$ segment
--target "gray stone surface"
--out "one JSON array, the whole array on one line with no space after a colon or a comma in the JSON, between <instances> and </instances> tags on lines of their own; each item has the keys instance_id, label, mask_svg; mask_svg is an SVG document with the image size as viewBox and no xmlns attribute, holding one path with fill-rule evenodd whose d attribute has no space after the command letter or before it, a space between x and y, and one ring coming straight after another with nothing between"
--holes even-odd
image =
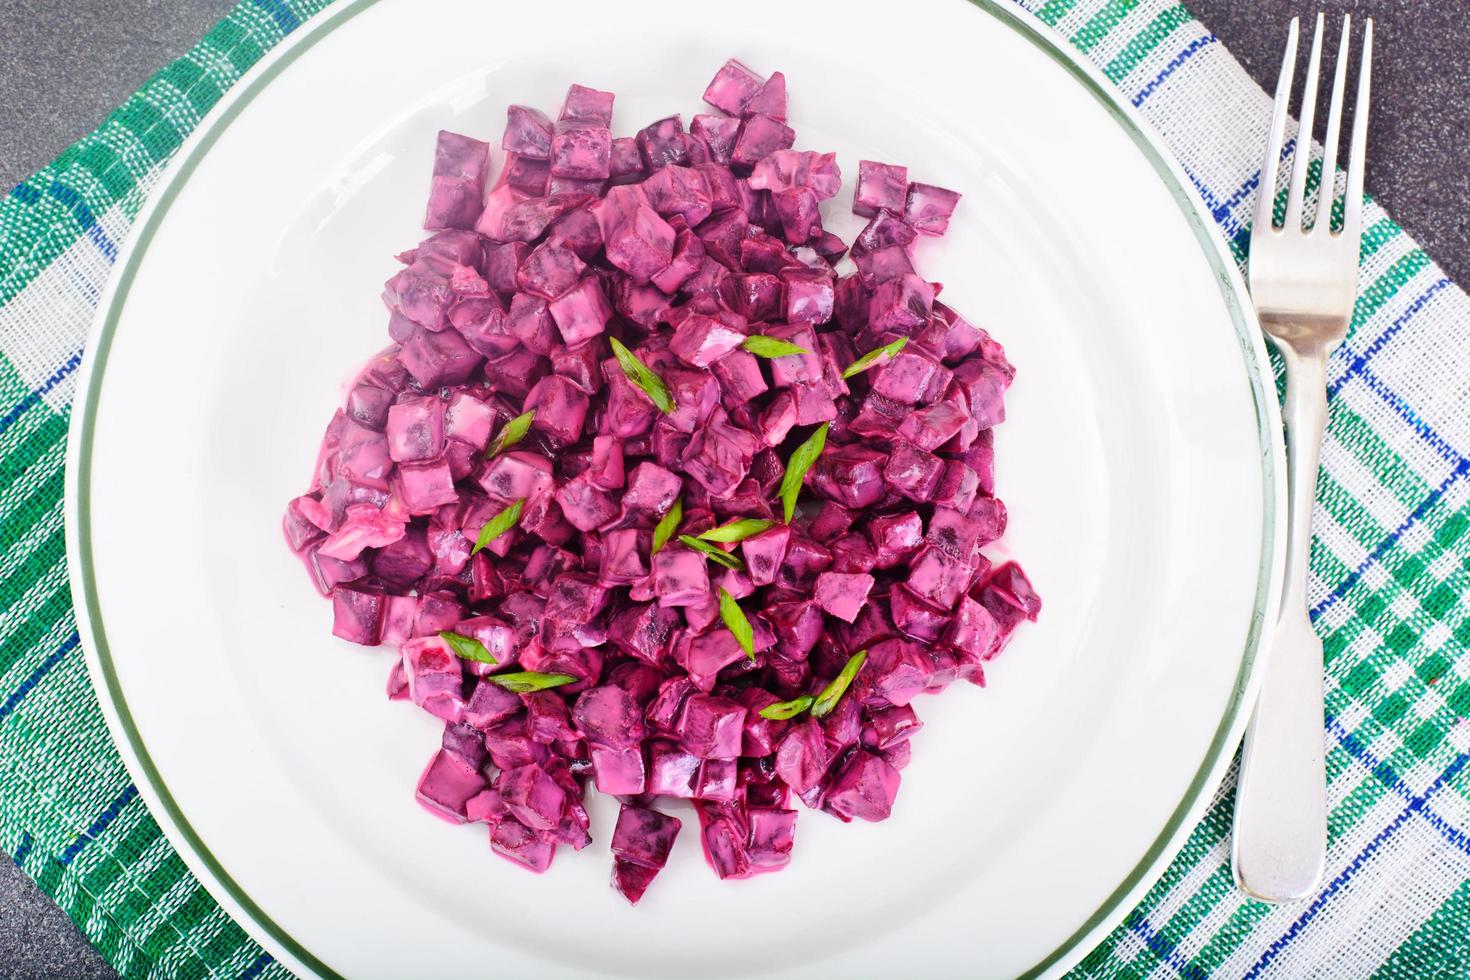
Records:
<instances>
[{"instance_id":1,"label":"gray stone surface","mask_svg":"<svg viewBox=\"0 0 1470 980\"><path fill-rule=\"evenodd\" d=\"M186 49L231 6L231 0L0 0L0 186L11 186L95 126L151 74ZM1470 3L1415 0L1322 0L1316 5L1332 14L1374 15L1378 47L1368 188L1450 274L1463 282L1470 277L1470 62ZM113 975L68 919L8 860L0 857L0 977L104 977ZM1314 5L1290 0L1191 0L1189 6L1264 86L1273 87L1289 16L1313 11Z\"/></svg>"}]
</instances>

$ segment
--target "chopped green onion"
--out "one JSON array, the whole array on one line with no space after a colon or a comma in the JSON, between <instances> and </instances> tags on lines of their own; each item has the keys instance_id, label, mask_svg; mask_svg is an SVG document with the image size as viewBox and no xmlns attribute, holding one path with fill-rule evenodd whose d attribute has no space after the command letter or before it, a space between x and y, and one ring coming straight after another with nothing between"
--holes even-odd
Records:
<instances>
[{"instance_id":1,"label":"chopped green onion","mask_svg":"<svg viewBox=\"0 0 1470 980\"><path fill-rule=\"evenodd\" d=\"M479 552L501 535L516 525L519 520L525 502L524 498L510 505L484 524L480 531L471 553L473 555Z\"/></svg>"},{"instance_id":2,"label":"chopped green onion","mask_svg":"<svg viewBox=\"0 0 1470 980\"><path fill-rule=\"evenodd\" d=\"M771 520L752 518L742 518L708 530L698 535L701 540L724 543L735 543L760 533L772 526L775 522Z\"/></svg>"},{"instance_id":3,"label":"chopped green onion","mask_svg":"<svg viewBox=\"0 0 1470 980\"><path fill-rule=\"evenodd\" d=\"M651 555L658 553L677 529L682 520L683 512L681 498L676 498L671 508L660 520L654 529L651 550Z\"/></svg>"},{"instance_id":4,"label":"chopped green onion","mask_svg":"<svg viewBox=\"0 0 1470 980\"><path fill-rule=\"evenodd\" d=\"M645 393L657 408L665 414L673 413L675 407L671 393L665 382L616 338L609 338L615 355L629 381Z\"/></svg>"},{"instance_id":5,"label":"chopped green onion","mask_svg":"<svg viewBox=\"0 0 1470 980\"><path fill-rule=\"evenodd\" d=\"M788 701L777 702L762 709L757 713L762 717L771 720L788 720L811 707L815 699L809 695L804 695Z\"/></svg>"},{"instance_id":6,"label":"chopped green onion","mask_svg":"<svg viewBox=\"0 0 1470 980\"><path fill-rule=\"evenodd\" d=\"M485 453L487 459L495 456L521 441L529 432L535 413L534 409L518 416L508 421L490 444Z\"/></svg>"},{"instance_id":7,"label":"chopped green onion","mask_svg":"<svg viewBox=\"0 0 1470 980\"><path fill-rule=\"evenodd\" d=\"M750 335L742 342L741 346L744 350L761 357L769 359L796 354L808 354L812 352L781 339L760 335Z\"/></svg>"},{"instance_id":8,"label":"chopped green onion","mask_svg":"<svg viewBox=\"0 0 1470 980\"><path fill-rule=\"evenodd\" d=\"M517 693L529 693L576 682L577 678L571 675L559 673L544 673L533 671L523 671L501 674L488 675L487 679L508 690Z\"/></svg>"},{"instance_id":9,"label":"chopped green onion","mask_svg":"<svg viewBox=\"0 0 1470 980\"><path fill-rule=\"evenodd\" d=\"M898 353L907 344L907 338L901 338L888 344L862 355L842 372L842 378L846 380L866 370L882 358L890 358Z\"/></svg>"},{"instance_id":10,"label":"chopped green onion","mask_svg":"<svg viewBox=\"0 0 1470 980\"><path fill-rule=\"evenodd\" d=\"M821 718L830 713L848 688L866 659L867 651L861 650L850 658L837 677L824 688L817 696L811 710L812 717Z\"/></svg>"},{"instance_id":11,"label":"chopped green onion","mask_svg":"<svg viewBox=\"0 0 1470 980\"><path fill-rule=\"evenodd\" d=\"M813 434L793 452L789 460L780 485L779 496L784 506L784 521L789 524L793 517L796 503L806 475L823 450L830 423L823 423Z\"/></svg>"},{"instance_id":12,"label":"chopped green onion","mask_svg":"<svg viewBox=\"0 0 1470 980\"><path fill-rule=\"evenodd\" d=\"M744 567L739 558L709 543L689 535L679 535L679 540L687 546L706 555L706 557L728 569L740 570Z\"/></svg>"},{"instance_id":13,"label":"chopped green onion","mask_svg":"<svg viewBox=\"0 0 1470 980\"><path fill-rule=\"evenodd\" d=\"M498 660L477 639L449 631L440 631L438 635L449 647L454 654L463 659L493 665L498 664Z\"/></svg>"},{"instance_id":14,"label":"chopped green onion","mask_svg":"<svg viewBox=\"0 0 1470 980\"><path fill-rule=\"evenodd\" d=\"M723 588L719 588L718 593L720 612L724 623L749 658L754 661L755 657L753 646L754 636L751 624L734 598Z\"/></svg>"}]
</instances>

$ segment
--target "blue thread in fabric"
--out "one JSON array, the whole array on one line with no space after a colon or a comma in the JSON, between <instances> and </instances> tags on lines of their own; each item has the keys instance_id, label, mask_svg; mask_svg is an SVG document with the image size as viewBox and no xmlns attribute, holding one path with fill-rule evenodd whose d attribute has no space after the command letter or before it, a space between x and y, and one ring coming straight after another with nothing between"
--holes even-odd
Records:
<instances>
[{"instance_id":1,"label":"blue thread in fabric","mask_svg":"<svg viewBox=\"0 0 1470 980\"><path fill-rule=\"evenodd\" d=\"M1407 518L1375 547L1372 552L1321 601L1310 612L1310 617L1314 622L1329 608L1345 595L1362 577L1368 568L1390 550L1413 525L1432 509L1457 481L1470 471L1470 460L1462 459L1461 463L1433 490Z\"/></svg>"},{"instance_id":2,"label":"blue thread in fabric","mask_svg":"<svg viewBox=\"0 0 1470 980\"><path fill-rule=\"evenodd\" d=\"M251 980L260 975L271 962L273 962L272 958L268 953L262 952L246 969L239 974L239 980Z\"/></svg>"},{"instance_id":3,"label":"blue thread in fabric","mask_svg":"<svg viewBox=\"0 0 1470 980\"><path fill-rule=\"evenodd\" d=\"M1414 795L1411 789L1387 762L1377 759L1355 735L1348 731L1328 712L1325 716L1326 726L1348 753L1375 777L1407 801L1412 801ZM1456 827L1426 804L1420 806L1419 813L1432 826L1452 845L1470 854L1470 836Z\"/></svg>"},{"instance_id":4,"label":"blue thread in fabric","mask_svg":"<svg viewBox=\"0 0 1470 980\"><path fill-rule=\"evenodd\" d=\"M1421 311L1435 295L1452 284L1449 278L1441 278L1422 293L1361 353L1355 356L1349 363L1344 372L1343 376L1328 387L1328 398L1334 397L1348 381L1364 368L1368 361L1383 349L1391 339ZM1347 353L1348 349L1345 345L1340 350Z\"/></svg>"},{"instance_id":5,"label":"blue thread in fabric","mask_svg":"<svg viewBox=\"0 0 1470 980\"><path fill-rule=\"evenodd\" d=\"M1188 977L1192 980L1207 980L1207 975L1197 966L1184 960L1178 953L1176 945L1153 930L1146 918L1135 913L1128 917L1127 927L1141 938L1150 951L1173 967L1181 976Z\"/></svg>"},{"instance_id":6,"label":"blue thread in fabric","mask_svg":"<svg viewBox=\"0 0 1470 980\"><path fill-rule=\"evenodd\" d=\"M1410 425L1423 442L1432 447L1446 461L1453 464L1463 463L1466 457L1442 437L1400 396L1389 388L1368 367L1364 366L1358 369L1358 374L1369 388L1374 392L1399 415L1401 419Z\"/></svg>"},{"instance_id":7,"label":"blue thread in fabric","mask_svg":"<svg viewBox=\"0 0 1470 980\"><path fill-rule=\"evenodd\" d=\"M4 721L36 686L44 676L72 650L79 645L79 635L74 630L54 652L47 657L0 705L0 722Z\"/></svg>"},{"instance_id":8,"label":"blue thread in fabric","mask_svg":"<svg viewBox=\"0 0 1470 980\"><path fill-rule=\"evenodd\" d=\"M1422 809L1429 799L1460 772L1470 760L1470 751L1460 754L1448 768L1421 794L1413 798L1395 818L1373 838L1312 902L1310 906L1292 924L1284 934L1274 941L1245 975L1243 980L1249 980L1260 975L1303 931L1335 894L1342 889L1396 831L1402 827L1414 814Z\"/></svg>"},{"instance_id":9,"label":"blue thread in fabric","mask_svg":"<svg viewBox=\"0 0 1470 980\"><path fill-rule=\"evenodd\" d=\"M1217 36L1210 34L1195 39L1172 59L1158 75L1141 89L1132 99L1133 107L1140 107L1158 88L1163 82L1196 53L1208 45L1217 41Z\"/></svg>"},{"instance_id":10,"label":"blue thread in fabric","mask_svg":"<svg viewBox=\"0 0 1470 980\"><path fill-rule=\"evenodd\" d=\"M48 188L48 193L55 199L70 209L76 219L83 229L88 229L97 223L96 216L77 191L59 182L53 181Z\"/></svg>"},{"instance_id":11,"label":"blue thread in fabric","mask_svg":"<svg viewBox=\"0 0 1470 980\"><path fill-rule=\"evenodd\" d=\"M82 350L77 350L70 355L67 361L51 375L39 386L17 403L0 418L0 434L4 433L24 412L39 402L43 396L51 391L66 377L75 371L80 366L82 359Z\"/></svg>"},{"instance_id":12,"label":"blue thread in fabric","mask_svg":"<svg viewBox=\"0 0 1470 980\"><path fill-rule=\"evenodd\" d=\"M253 0L256 6L271 16L281 31L285 34L289 34L300 26L300 21L292 11L280 0Z\"/></svg>"},{"instance_id":13,"label":"blue thread in fabric","mask_svg":"<svg viewBox=\"0 0 1470 980\"><path fill-rule=\"evenodd\" d=\"M23 204L32 205L39 201L41 196L40 193L30 186L23 184L18 184L10 190L10 195L21 201Z\"/></svg>"},{"instance_id":14,"label":"blue thread in fabric","mask_svg":"<svg viewBox=\"0 0 1470 980\"><path fill-rule=\"evenodd\" d=\"M87 236L93 243L110 264L115 264L118 252L117 246L104 232L100 224L96 224L87 230Z\"/></svg>"},{"instance_id":15,"label":"blue thread in fabric","mask_svg":"<svg viewBox=\"0 0 1470 980\"><path fill-rule=\"evenodd\" d=\"M127 805L137 797L137 788L130 783L120 795L106 808L77 840L73 841L57 859L59 864L66 866L70 864L82 850L98 836L105 831Z\"/></svg>"},{"instance_id":16,"label":"blue thread in fabric","mask_svg":"<svg viewBox=\"0 0 1470 980\"><path fill-rule=\"evenodd\" d=\"M20 844L15 852L13 857L15 864L19 866L23 865L33 846L34 841L32 835L28 832L24 832Z\"/></svg>"}]
</instances>

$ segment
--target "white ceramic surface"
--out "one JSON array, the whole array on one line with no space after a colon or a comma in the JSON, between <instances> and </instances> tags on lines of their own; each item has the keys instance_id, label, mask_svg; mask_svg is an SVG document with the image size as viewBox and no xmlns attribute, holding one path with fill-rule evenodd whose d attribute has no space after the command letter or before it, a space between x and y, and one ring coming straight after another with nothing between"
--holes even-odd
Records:
<instances>
[{"instance_id":1,"label":"white ceramic surface","mask_svg":"<svg viewBox=\"0 0 1470 980\"><path fill-rule=\"evenodd\" d=\"M102 703L142 792L191 867L254 935L297 971L366 976L1009 975L1074 962L1131 906L1208 800L1244 723L1261 609L1275 602L1280 451L1274 396L1260 375L1266 361L1232 265L1131 111L1106 103L1100 81L1001 11L954 0L830 7L755 0L707 25L674 0L620 4L493 5L466 0L359 0L337 6L279 47L199 128L146 213L90 349L71 445L69 528L78 611ZM436 129L453 128L497 143L507 102L554 107L571 80L618 92L614 127L624 133L669 112L696 113L706 80L729 55L788 76L799 147L836 150L849 187L827 210L829 225L847 237L859 226L846 212L859 157L906 162L915 176L965 193L947 239L919 248L919 269L945 284L945 299L996 335L1020 370L997 439L1000 490L1012 527L995 553L1021 557L1047 603L991 669L985 691L962 685L915 705L925 721L891 821L858 826L803 812L795 858L786 873L722 884L703 865L691 811L668 868L635 910L607 888L612 802L590 794L596 843L537 878L491 855L482 827L452 827L426 816L411 799L414 782L440 736L436 721L382 695L391 656L332 639L329 613L277 532L283 504L302 489L344 377L387 340L379 287L417 237Z\"/></svg>"}]
</instances>

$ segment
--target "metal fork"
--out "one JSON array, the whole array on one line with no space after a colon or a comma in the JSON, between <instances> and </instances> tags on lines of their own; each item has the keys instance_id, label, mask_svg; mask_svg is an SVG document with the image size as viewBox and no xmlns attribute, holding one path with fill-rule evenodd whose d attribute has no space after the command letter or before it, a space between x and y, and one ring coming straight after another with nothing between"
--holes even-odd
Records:
<instances>
[{"instance_id":1,"label":"metal fork","mask_svg":"<svg viewBox=\"0 0 1470 980\"><path fill-rule=\"evenodd\" d=\"M1259 320L1285 362L1287 384L1284 409L1288 462L1289 530L1283 596L1261 691L1245 741L1237 792L1232 858L1237 885L1250 895L1273 903L1311 896L1322 877L1326 846L1326 797L1324 759L1323 648L1309 620L1306 591L1312 515L1327 408L1325 384L1327 355L1344 339L1355 303L1361 232L1364 171L1372 53L1372 19L1366 22L1348 162L1342 229L1334 234L1330 222L1351 29L1350 16L1344 17L1324 145L1321 188L1314 221L1305 226L1305 202L1323 34L1323 15L1317 14L1283 225L1273 227L1277 167L1281 161L1298 44L1299 20L1292 20L1278 85L1250 244L1249 281Z\"/></svg>"}]
</instances>

